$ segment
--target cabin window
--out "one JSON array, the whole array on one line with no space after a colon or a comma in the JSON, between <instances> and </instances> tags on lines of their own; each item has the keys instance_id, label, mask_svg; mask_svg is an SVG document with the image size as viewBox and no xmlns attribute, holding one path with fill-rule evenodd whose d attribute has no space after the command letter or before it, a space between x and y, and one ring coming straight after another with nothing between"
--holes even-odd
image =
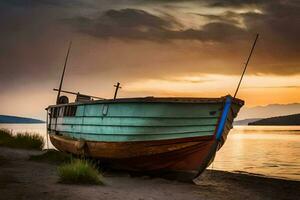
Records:
<instances>
[{"instance_id":1,"label":"cabin window","mask_svg":"<svg viewBox=\"0 0 300 200\"><path fill-rule=\"evenodd\" d=\"M50 117L53 118L54 116L54 108L50 108Z\"/></svg>"},{"instance_id":2,"label":"cabin window","mask_svg":"<svg viewBox=\"0 0 300 200\"><path fill-rule=\"evenodd\" d=\"M76 112L77 106L66 106L64 110L64 116L75 116L76 114Z\"/></svg>"},{"instance_id":3,"label":"cabin window","mask_svg":"<svg viewBox=\"0 0 300 200\"><path fill-rule=\"evenodd\" d=\"M51 108L50 112L51 112L50 114L51 118L54 118L66 116L75 116L76 114L77 106L66 106L62 107L55 107Z\"/></svg>"},{"instance_id":4,"label":"cabin window","mask_svg":"<svg viewBox=\"0 0 300 200\"><path fill-rule=\"evenodd\" d=\"M67 106L65 107L63 108L65 108L64 111L64 115L62 116L68 116L69 108L71 107Z\"/></svg>"},{"instance_id":5,"label":"cabin window","mask_svg":"<svg viewBox=\"0 0 300 200\"><path fill-rule=\"evenodd\" d=\"M60 107L59 110L59 117L63 117L64 111L64 107Z\"/></svg>"},{"instance_id":6,"label":"cabin window","mask_svg":"<svg viewBox=\"0 0 300 200\"><path fill-rule=\"evenodd\" d=\"M55 118L58 117L58 108L56 107L52 107L50 111L52 112L50 114L51 118Z\"/></svg>"},{"instance_id":7,"label":"cabin window","mask_svg":"<svg viewBox=\"0 0 300 200\"><path fill-rule=\"evenodd\" d=\"M76 114L77 106L71 106L70 112L70 116L75 116Z\"/></svg>"}]
</instances>

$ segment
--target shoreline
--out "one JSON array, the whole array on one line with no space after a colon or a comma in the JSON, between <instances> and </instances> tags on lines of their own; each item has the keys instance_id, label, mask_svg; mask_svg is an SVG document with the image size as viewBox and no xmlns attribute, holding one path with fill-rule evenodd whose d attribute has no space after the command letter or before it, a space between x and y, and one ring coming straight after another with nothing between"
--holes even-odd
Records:
<instances>
[{"instance_id":1,"label":"shoreline","mask_svg":"<svg viewBox=\"0 0 300 200\"><path fill-rule=\"evenodd\" d=\"M291 126L287 127L279 126L270 126L261 128L260 126L251 127L245 126L236 126L231 131L224 146L218 152L212 165L214 167L210 167L207 169L227 171L232 172L241 170L246 172L264 175L268 177L279 178L289 180L300 180L300 155L297 146L298 148L300 142L299 131L299 127L297 128ZM16 130L14 132L27 132L39 134L43 137L47 147L46 126L38 124L34 125L11 125L1 126L0 127ZM49 140L48 141L49 148L55 149Z\"/></svg>"},{"instance_id":2,"label":"shoreline","mask_svg":"<svg viewBox=\"0 0 300 200\"><path fill-rule=\"evenodd\" d=\"M68 185L59 183L56 171L57 165L29 160L30 155L38 155L43 152L37 151L14 149L4 147L0 147L0 188L1 198L6 199L29 199L33 200L42 199L119 199L129 200L134 199L140 200L145 199L164 199L169 200L178 199L205 199L209 200L222 199L252 199L297 199L300 195L300 181L287 180L265 177L220 171L216 170L208 170L201 176L198 185L182 181L165 179L160 177L140 176L133 176L126 173L104 173L104 186L86 185Z\"/></svg>"},{"instance_id":3,"label":"shoreline","mask_svg":"<svg viewBox=\"0 0 300 200\"><path fill-rule=\"evenodd\" d=\"M265 174L254 173L250 172L237 170L233 171L225 171L214 169L214 171L218 171L227 172L235 174L235 173L240 174L248 175L249 176L253 176L265 178L269 178L281 180L288 181L293 181L300 182L300 180L298 180L286 177L280 176L265 175Z\"/></svg>"}]
</instances>

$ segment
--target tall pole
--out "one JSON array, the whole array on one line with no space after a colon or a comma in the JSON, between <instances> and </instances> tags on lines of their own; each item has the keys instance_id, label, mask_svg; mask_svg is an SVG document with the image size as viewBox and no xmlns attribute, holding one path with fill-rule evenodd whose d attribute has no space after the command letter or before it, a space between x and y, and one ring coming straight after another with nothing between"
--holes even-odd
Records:
<instances>
[{"instance_id":1,"label":"tall pole","mask_svg":"<svg viewBox=\"0 0 300 200\"><path fill-rule=\"evenodd\" d=\"M65 72L67 64L70 51L72 43L72 41L70 41L68 49L65 60L64 65L63 72L61 78L59 87L56 101L56 104L59 104L59 99L60 95L63 82Z\"/></svg>"},{"instance_id":2,"label":"tall pole","mask_svg":"<svg viewBox=\"0 0 300 200\"><path fill-rule=\"evenodd\" d=\"M242 81L243 77L245 73L249 62L254 49L258 38L259 36L259 34L256 34L256 37L251 49L250 53L246 62L245 65L243 72L240 79L234 95L234 99L235 98L237 94L240 87L240 85Z\"/></svg>"}]
</instances>

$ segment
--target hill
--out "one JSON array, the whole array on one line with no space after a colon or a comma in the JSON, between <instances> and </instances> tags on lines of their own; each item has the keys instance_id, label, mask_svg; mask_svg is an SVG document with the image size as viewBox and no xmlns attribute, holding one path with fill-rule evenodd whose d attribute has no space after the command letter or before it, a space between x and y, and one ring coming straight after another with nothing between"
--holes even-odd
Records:
<instances>
[{"instance_id":1,"label":"hill","mask_svg":"<svg viewBox=\"0 0 300 200\"><path fill-rule=\"evenodd\" d=\"M240 120L235 120L233 124L234 125L248 125L249 123L257 121L263 119L261 118L252 118L248 119Z\"/></svg>"},{"instance_id":2,"label":"hill","mask_svg":"<svg viewBox=\"0 0 300 200\"><path fill-rule=\"evenodd\" d=\"M294 115L290 115L274 117L263 119L253 122L249 123L249 125L300 125L300 114L292 114Z\"/></svg>"},{"instance_id":3,"label":"hill","mask_svg":"<svg viewBox=\"0 0 300 200\"><path fill-rule=\"evenodd\" d=\"M276 116L280 116L291 115L300 113L300 103L294 103L290 104L272 104L264 106L248 107L243 107L239 113L237 119L238 120L248 119L255 118L268 118Z\"/></svg>"},{"instance_id":4,"label":"hill","mask_svg":"<svg viewBox=\"0 0 300 200\"><path fill-rule=\"evenodd\" d=\"M21 117L5 115L0 115L0 123L20 123L24 124L41 123L45 123L44 121L36 119L30 118Z\"/></svg>"}]
</instances>

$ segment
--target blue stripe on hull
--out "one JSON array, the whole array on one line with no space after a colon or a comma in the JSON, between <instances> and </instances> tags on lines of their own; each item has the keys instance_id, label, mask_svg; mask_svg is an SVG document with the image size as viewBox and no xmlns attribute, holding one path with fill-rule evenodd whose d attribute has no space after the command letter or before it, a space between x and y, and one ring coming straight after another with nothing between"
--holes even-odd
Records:
<instances>
[{"instance_id":1,"label":"blue stripe on hull","mask_svg":"<svg viewBox=\"0 0 300 200\"><path fill-rule=\"evenodd\" d=\"M216 134L216 139L219 141L221 138L224 131L225 123L226 125L227 118L231 105L231 97L228 96L226 99L225 105L224 108L220 121Z\"/></svg>"}]
</instances>

